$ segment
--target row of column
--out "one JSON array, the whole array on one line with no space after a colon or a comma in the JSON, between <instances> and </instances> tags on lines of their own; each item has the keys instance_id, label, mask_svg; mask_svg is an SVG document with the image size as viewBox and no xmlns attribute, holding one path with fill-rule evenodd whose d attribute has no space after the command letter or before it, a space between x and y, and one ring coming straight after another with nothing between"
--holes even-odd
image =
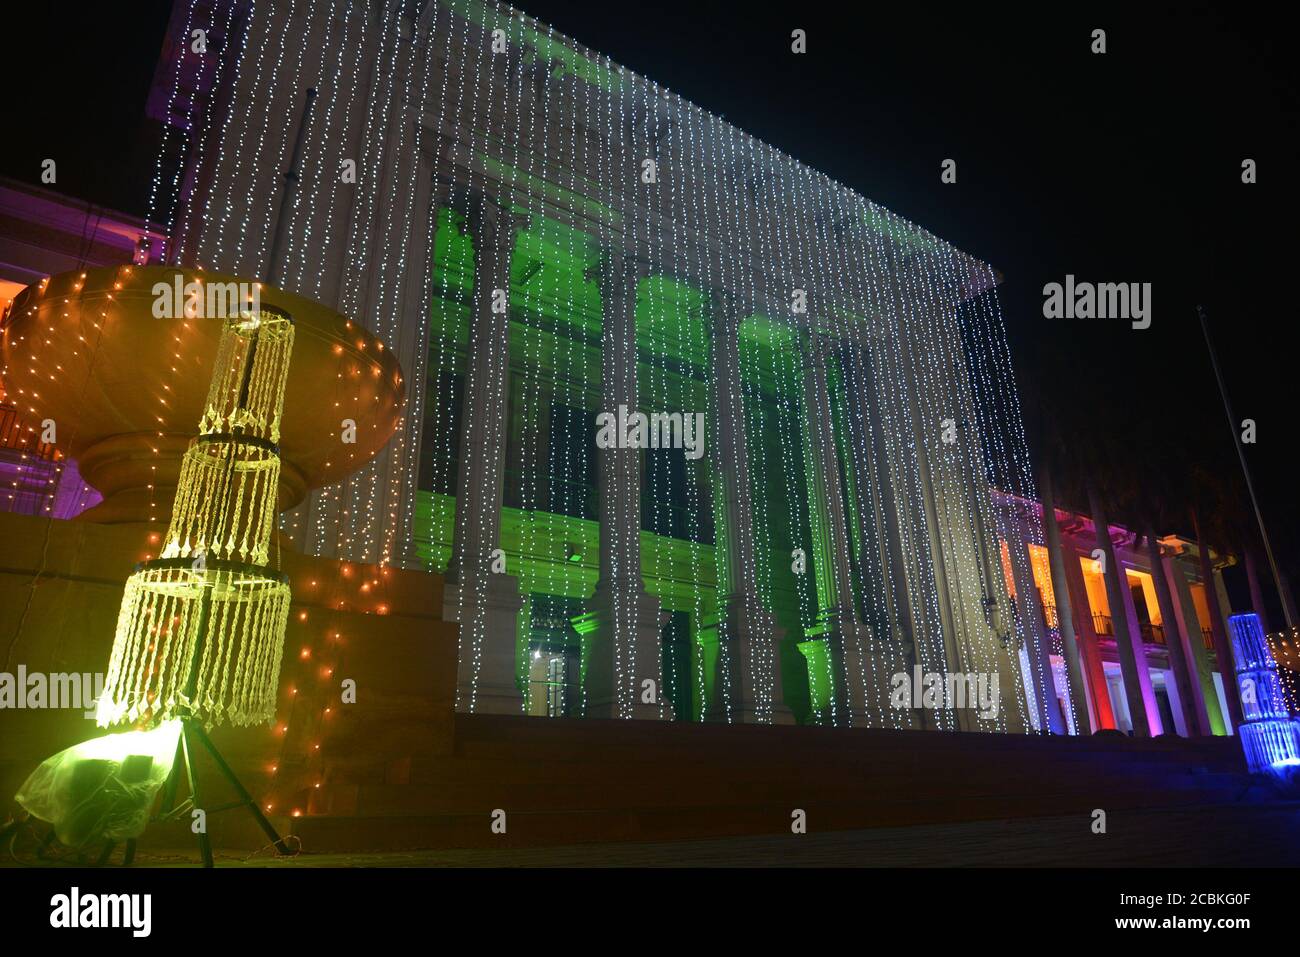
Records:
<instances>
[{"instance_id":1,"label":"row of column","mask_svg":"<svg viewBox=\"0 0 1300 957\"><path fill-rule=\"evenodd\" d=\"M850 528L834 427L829 366L838 359L825 335L810 329L801 348L803 449L822 634L832 666L833 700L831 720L838 725L867 726L870 710L888 708L888 674L909 668L915 660L913 603L903 565L904 537L897 524L900 518L865 346L834 341L858 372L849 388L846 442L858 461L869 463L869 474L856 477L858 527ZM522 601L517 579L491 567L500 542L510 359L508 304L510 263L519 216L480 193L463 201L475 259L452 555L446 577L444 616L461 624L457 709L516 714L524 708L516 676L517 627ZM712 295L710 409L719 577L719 685L727 694L714 713L732 722L793 723L782 684L782 629L758 595L751 461L740 368L739 324L754 309L720 290ZM669 617L642 583L640 547L640 449L611 447L597 450L600 530L599 577L590 607L593 623L583 691L587 717L662 719L673 717L663 682L660 634ZM604 410L638 409L636 290L652 269L650 263L617 249L607 251L591 277L599 282L603 312L601 393ZM854 535L862 551L872 551L868 566L892 572L880 578L885 619L867 624L854 601ZM941 550L933 504L909 537L928 536L933 555ZM909 712L891 723L908 726L925 721ZM887 647L899 650L898 660L873 661ZM948 668L967 671L954 659Z\"/></svg>"},{"instance_id":2,"label":"row of column","mask_svg":"<svg viewBox=\"0 0 1300 957\"><path fill-rule=\"evenodd\" d=\"M445 578L444 618L460 623L457 710L516 714L525 707L516 676L518 620L523 601L517 578L501 571L500 533L507 431L510 351L508 302L515 231L528 225L520 216L479 192L462 200L475 261L458 465L458 484L452 552ZM600 543L598 583L591 604L594 623L584 691L586 716L601 718L669 718L670 701L663 695L659 635L667 620L658 598L646 592L640 572L640 450L614 447L598 450ZM603 305L602 354L602 402L606 409L638 408L635 311L637 285L649 272L649 264L616 250L602 261L596 275Z\"/></svg>"},{"instance_id":3,"label":"row of column","mask_svg":"<svg viewBox=\"0 0 1300 957\"><path fill-rule=\"evenodd\" d=\"M1091 550L1078 549L1063 539L1048 487L1042 514L1052 589L1057 598L1057 616L1071 707L1082 733L1116 727L1114 718L1119 702L1112 701L1081 562L1091 558ZM1226 730L1213 677L1215 668L1203 640L1197 610L1191 593L1189 571L1176 555L1165 552L1148 529L1144 536L1164 634L1181 726L1191 735L1223 734ZM1162 728L1134 598L1127 583L1124 567L1105 526L1099 526L1096 545L1103 554L1105 580L1127 708L1135 737L1175 732L1175 728ZM1046 649L1050 636L1032 575L1022 580L1017 574L1016 589L1026 621L1038 632L1040 644ZM1012 566L1032 568L1028 554L1029 534L1020 534L1009 545L1022 553ZM1232 661L1217 661L1225 692L1230 695L1234 678ZM1205 588L1220 590L1219 581L1207 582Z\"/></svg>"}]
</instances>

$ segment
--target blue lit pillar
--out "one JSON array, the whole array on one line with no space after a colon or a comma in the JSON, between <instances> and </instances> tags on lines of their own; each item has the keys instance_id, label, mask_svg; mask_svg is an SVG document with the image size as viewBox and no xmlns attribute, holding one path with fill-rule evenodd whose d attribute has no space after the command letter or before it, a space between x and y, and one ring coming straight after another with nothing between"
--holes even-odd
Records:
<instances>
[{"instance_id":1,"label":"blue lit pillar","mask_svg":"<svg viewBox=\"0 0 1300 957\"><path fill-rule=\"evenodd\" d=\"M1300 739L1296 720L1290 717L1274 660L1261 624L1256 613L1231 615L1228 620L1231 648L1236 664L1236 679L1242 711L1242 722L1238 729L1249 771L1289 775L1300 765ZM1221 672L1226 672L1225 663L1220 663Z\"/></svg>"}]
</instances>

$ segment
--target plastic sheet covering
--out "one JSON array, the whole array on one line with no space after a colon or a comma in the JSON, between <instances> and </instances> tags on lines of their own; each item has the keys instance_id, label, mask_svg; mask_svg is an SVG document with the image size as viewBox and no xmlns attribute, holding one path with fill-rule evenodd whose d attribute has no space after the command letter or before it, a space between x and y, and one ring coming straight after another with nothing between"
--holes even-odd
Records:
<instances>
[{"instance_id":1,"label":"plastic sheet covering","mask_svg":"<svg viewBox=\"0 0 1300 957\"><path fill-rule=\"evenodd\" d=\"M154 798L171 771L181 728L180 721L169 721L149 731L133 731L106 735L78 744L45 760L23 784L15 798L32 816L51 823L60 842L75 849L101 841L119 841L139 836L146 828Z\"/></svg>"}]
</instances>

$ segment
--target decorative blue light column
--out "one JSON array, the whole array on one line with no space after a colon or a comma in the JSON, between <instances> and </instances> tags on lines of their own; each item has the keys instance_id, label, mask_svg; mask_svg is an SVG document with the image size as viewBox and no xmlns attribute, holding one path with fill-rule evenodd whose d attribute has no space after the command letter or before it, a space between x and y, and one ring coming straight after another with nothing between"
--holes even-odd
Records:
<instances>
[{"instance_id":1,"label":"decorative blue light column","mask_svg":"<svg viewBox=\"0 0 1300 957\"><path fill-rule=\"evenodd\" d=\"M1275 663L1258 616L1253 613L1230 615L1228 622L1242 709L1242 722L1238 730L1250 772L1289 774L1300 768L1300 730L1288 711Z\"/></svg>"}]
</instances>

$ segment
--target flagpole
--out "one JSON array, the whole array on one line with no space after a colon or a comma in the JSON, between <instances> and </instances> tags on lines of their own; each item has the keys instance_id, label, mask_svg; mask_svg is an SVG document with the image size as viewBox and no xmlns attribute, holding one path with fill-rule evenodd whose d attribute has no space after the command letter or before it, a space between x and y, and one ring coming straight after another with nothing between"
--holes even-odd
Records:
<instances>
[{"instance_id":1,"label":"flagpole","mask_svg":"<svg viewBox=\"0 0 1300 957\"><path fill-rule=\"evenodd\" d=\"M1251 474L1238 433L1238 423L1232 411L1225 384L1209 332L1205 307L1198 305L1196 309L1211 362L1228 420L1234 446L1237 452L1267 557L1277 588L1288 630L1292 630L1295 626L1290 605L1283 593L1284 586L1262 515ZM1200 543L1203 548L1205 543Z\"/></svg>"}]
</instances>

